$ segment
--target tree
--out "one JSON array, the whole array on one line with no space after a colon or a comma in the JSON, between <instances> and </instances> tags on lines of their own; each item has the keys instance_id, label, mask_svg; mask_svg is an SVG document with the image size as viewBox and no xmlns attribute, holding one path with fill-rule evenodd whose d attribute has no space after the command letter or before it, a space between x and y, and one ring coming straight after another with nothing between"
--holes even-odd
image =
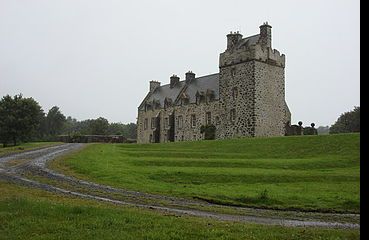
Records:
<instances>
[{"instance_id":1,"label":"tree","mask_svg":"<svg viewBox=\"0 0 369 240\"><path fill-rule=\"evenodd\" d=\"M125 129L125 125L122 123L111 123L109 124L108 133L110 135L122 135Z\"/></svg>"},{"instance_id":2,"label":"tree","mask_svg":"<svg viewBox=\"0 0 369 240\"><path fill-rule=\"evenodd\" d=\"M64 124L63 128L62 133L70 135L78 132L78 121L70 116L69 115L64 123Z\"/></svg>"},{"instance_id":3,"label":"tree","mask_svg":"<svg viewBox=\"0 0 369 240\"><path fill-rule=\"evenodd\" d=\"M205 133L204 139L207 140L213 140L215 139L215 135L216 127L212 124L208 125L205 126L203 124L200 129L200 133Z\"/></svg>"},{"instance_id":4,"label":"tree","mask_svg":"<svg viewBox=\"0 0 369 240\"><path fill-rule=\"evenodd\" d=\"M42 118L44 114L39 104L32 98L23 98L22 94L13 96L15 97L13 99L9 94L3 97L0 102L0 139L5 147L11 140L15 146L18 140L23 140L31 137L32 133L37 129Z\"/></svg>"},{"instance_id":5,"label":"tree","mask_svg":"<svg viewBox=\"0 0 369 240\"><path fill-rule=\"evenodd\" d=\"M124 125L123 136L124 136L131 139L137 139L137 125L134 123L129 123Z\"/></svg>"},{"instance_id":6,"label":"tree","mask_svg":"<svg viewBox=\"0 0 369 240\"><path fill-rule=\"evenodd\" d=\"M46 121L47 131L48 135L54 136L60 134L61 134L62 131L65 123L66 122L66 118L61 112L59 108L60 107L54 106L49 110L47 115L46 117Z\"/></svg>"},{"instance_id":7,"label":"tree","mask_svg":"<svg viewBox=\"0 0 369 240\"><path fill-rule=\"evenodd\" d=\"M360 132L360 106L355 106L353 110L342 114L340 116L337 120L330 128L330 133L334 134L339 133Z\"/></svg>"},{"instance_id":8,"label":"tree","mask_svg":"<svg viewBox=\"0 0 369 240\"><path fill-rule=\"evenodd\" d=\"M109 124L108 120L102 117L100 117L94 120L91 120L90 125L90 133L93 135L106 135L108 132Z\"/></svg>"}]
</instances>

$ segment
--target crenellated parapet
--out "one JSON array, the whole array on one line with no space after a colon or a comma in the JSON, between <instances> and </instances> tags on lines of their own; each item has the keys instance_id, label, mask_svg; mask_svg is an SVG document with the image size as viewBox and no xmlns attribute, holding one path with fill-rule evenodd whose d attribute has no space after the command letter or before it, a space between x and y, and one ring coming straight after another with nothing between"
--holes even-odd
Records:
<instances>
[{"instance_id":1,"label":"crenellated parapet","mask_svg":"<svg viewBox=\"0 0 369 240\"><path fill-rule=\"evenodd\" d=\"M285 55L280 53L278 50L269 48L263 48L261 44L255 43L256 44L242 46L238 48L231 51L227 50L220 54L219 63L219 68L226 67L232 65L246 62L254 60L268 63L277 66L285 68Z\"/></svg>"},{"instance_id":2,"label":"crenellated parapet","mask_svg":"<svg viewBox=\"0 0 369 240\"><path fill-rule=\"evenodd\" d=\"M269 64L280 67L285 67L285 55L280 53L278 50L272 48L272 41L271 26L266 22L260 26L260 30L259 34L258 34L244 38L242 38L242 34L238 32L232 32L227 35L227 48L224 52L220 54L219 65L220 68L225 67L236 64L243 63L254 60L268 63Z\"/></svg>"}]
</instances>

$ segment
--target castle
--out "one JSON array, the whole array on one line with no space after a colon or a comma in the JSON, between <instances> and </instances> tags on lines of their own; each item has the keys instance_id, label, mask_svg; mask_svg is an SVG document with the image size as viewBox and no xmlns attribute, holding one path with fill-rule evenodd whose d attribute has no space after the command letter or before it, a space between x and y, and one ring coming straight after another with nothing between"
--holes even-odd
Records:
<instances>
[{"instance_id":1,"label":"castle","mask_svg":"<svg viewBox=\"0 0 369 240\"><path fill-rule=\"evenodd\" d=\"M170 76L170 83L162 86L159 81L150 81L149 92L138 107L137 130L137 143L143 143L200 140L205 138L204 127L212 126L214 139L222 139L246 136L252 137L265 136L284 136L291 120L291 114L285 100L285 55L272 48L271 26L267 22L260 26L260 33L245 38L238 32L227 34L227 49L219 56L219 73L198 77L191 70L185 74L185 79L181 81L177 75Z\"/></svg>"}]
</instances>

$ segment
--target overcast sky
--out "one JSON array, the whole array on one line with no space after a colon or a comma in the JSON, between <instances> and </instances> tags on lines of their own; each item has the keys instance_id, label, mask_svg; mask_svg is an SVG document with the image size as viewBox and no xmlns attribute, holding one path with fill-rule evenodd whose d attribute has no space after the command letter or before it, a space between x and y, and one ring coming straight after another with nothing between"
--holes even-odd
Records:
<instances>
[{"instance_id":1,"label":"overcast sky","mask_svg":"<svg viewBox=\"0 0 369 240\"><path fill-rule=\"evenodd\" d=\"M259 26L266 21L272 26L272 46L286 55L286 100L292 114L292 123L302 120L306 126L315 121L317 126L333 124L339 115L360 105L360 0L284 0L256 1L234 0L188 0L184 1L162 0L123 1L117 0L0 0L0 96L22 93L26 97L33 97L47 111L54 105L59 106L64 115L81 120L103 116L112 122L136 122L137 108L149 89L149 80L156 80L166 84L173 73L183 78L186 71L191 70L200 76L218 72L219 54L226 49L226 33L239 30L244 37L259 33Z\"/></svg>"}]
</instances>

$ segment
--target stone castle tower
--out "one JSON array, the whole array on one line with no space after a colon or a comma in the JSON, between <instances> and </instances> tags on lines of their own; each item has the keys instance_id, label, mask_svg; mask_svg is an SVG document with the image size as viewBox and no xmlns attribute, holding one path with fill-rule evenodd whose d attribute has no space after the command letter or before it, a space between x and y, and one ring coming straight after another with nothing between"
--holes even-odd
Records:
<instances>
[{"instance_id":1,"label":"stone castle tower","mask_svg":"<svg viewBox=\"0 0 369 240\"><path fill-rule=\"evenodd\" d=\"M244 38L239 32L227 34L227 48L224 52L220 54L219 65L220 70L219 79L220 107L224 109L230 116L224 115L222 118L222 123L219 133L219 138L225 138L237 136L276 136L285 134L285 127L290 121L290 113L285 102L285 56L272 48L271 27L268 23L264 23L260 28L260 34Z\"/></svg>"},{"instance_id":2,"label":"stone castle tower","mask_svg":"<svg viewBox=\"0 0 369 240\"><path fill-rule=\"evenodd\" d=\"M219 57L219 73L209 75L196 78L195 73L187 72L183 81L176 75L171 76L169 84L161 86L160 82L150 81L150 90L138 108L138 143L176 141L198 140L205 139L200 127L210 125L215 126L215 139L221 139L246 136L252 137L263 136L282 136L286 134L286 129L290 124L291 115L285 100L285 56L272 48L271 26L266 23L260 26L260 33L245 38L238 32L227 34L227 48Z\"/></svg>"}]
</instances>

